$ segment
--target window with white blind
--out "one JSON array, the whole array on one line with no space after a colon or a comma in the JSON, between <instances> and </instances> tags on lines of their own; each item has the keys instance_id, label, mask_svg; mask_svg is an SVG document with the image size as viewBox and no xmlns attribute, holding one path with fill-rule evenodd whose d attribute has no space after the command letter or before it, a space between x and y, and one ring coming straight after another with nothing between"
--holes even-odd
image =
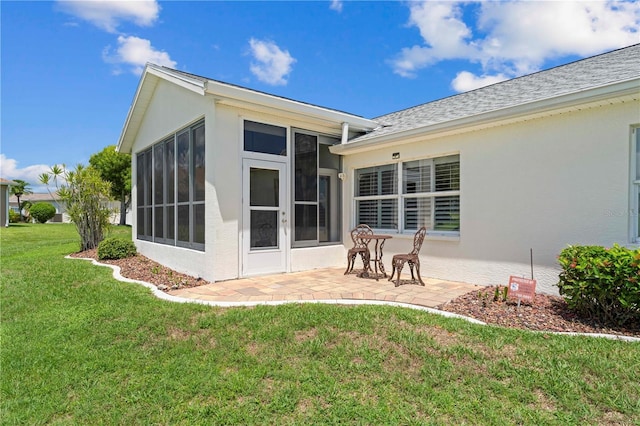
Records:
<instances>
[{"instance_id":1,"label":"window with white blind","mask_svg":"<svg viewBox=\"0 0 640 426\"><path fill-rule=\"evenodd\" d=\"M356 216L356 223L364 223L376 229L395 230L399 232L414 231L425 225L430 234L438 233L457 235L460 230L460 167L459 154L443 157L417 160L355 170L356 186L355 190Z\"/></svg>"},{"instance_id":2,"label":"window with white blind","mask_svg":"<svg viewBox=\"0 0 640 426\"><path fill-rule=\"evenodd\" d=\"M398 219L398 176L396 163L389 165L379 166L355 170L355 175L356 213L357 217L356 220L357 224L367 224L373 228L382 229L397 229Z\"/></svg>"}]
</instances>

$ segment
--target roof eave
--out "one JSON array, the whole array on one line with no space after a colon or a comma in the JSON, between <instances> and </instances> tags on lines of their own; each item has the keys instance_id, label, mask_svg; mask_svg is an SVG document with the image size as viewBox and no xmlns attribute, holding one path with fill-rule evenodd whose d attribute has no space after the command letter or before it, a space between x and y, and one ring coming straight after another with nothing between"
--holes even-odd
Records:
<instances>
[{"instance_id":1,"label":"roof eave","mask_svg":"<svg viewBox=\"0 0 640 426\"><path fill-rule=\"evenodd\" d=\"M307 117L311 119L340 124L345 122L349 124L351 130L358 131L370 131L379 125L376 121L347 113L300 102L244 88L209 80L207 86L207 93L213 95L218 104L250 109L258 109L272 112L277 111L297 116Z\"/></svg>"},{"instance_id":2,"label":"roof eave","mask_svg":"<svg viewBox=\"0 0 640 426\"><path fill-rule=\"evenodd\" d=\"M627 99L632 100L640 100L640 77L624 81L536 101L444 122L420 127L400 132L387 134L339 145L335 145L330 148L332 153L346 155L382 148L388 145L400 142L409 143L418 137L422 139L429 139L474 130L478 128L492 127L510 122L517 122L543 115L550 115L573 109L578 105L593 104L607 100L611 103L622 102Z\"/></svg>"}]
</instances>

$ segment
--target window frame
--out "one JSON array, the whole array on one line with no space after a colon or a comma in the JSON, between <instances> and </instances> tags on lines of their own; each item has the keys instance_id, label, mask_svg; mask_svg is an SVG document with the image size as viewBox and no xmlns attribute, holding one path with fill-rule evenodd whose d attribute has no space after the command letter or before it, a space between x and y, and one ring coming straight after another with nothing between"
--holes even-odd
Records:
<instances>
[{"instance_id":1,"label":"window frame","mask_svg":"<svg viewBox=\"0 0 640 426\"><path fill-rule=\"evenodd\" d=\"M405 204L407 200L414 199L418 200L425 199L431 200L430 207L430 217L427 235L453 238L460 237L460 217L458 217L457 230L437 230L433 229L436 219L436 200L448 197L457 197L458 215L460 214L460 153L454 153L431 157L415 158L389 163L379 164L375 166L363 167L354 169L353 223L359 221L359 202L374 200L396 200L395 210L395 227L380 228L374 227L375 231L412 235L418 228L409 228L406 223L408 210ZM395 173L395 183L394 194L359 195L358 180L358 171L378 167L387 167L392 166ZM429 191L407 192L405 187L406 169L408 163L426 161L429 166ZM453 189L440 191L436 190L436 164L438 160L443 160L449 157L457 157L458 170L457 189Z\"/></svg>"}]
</instances>

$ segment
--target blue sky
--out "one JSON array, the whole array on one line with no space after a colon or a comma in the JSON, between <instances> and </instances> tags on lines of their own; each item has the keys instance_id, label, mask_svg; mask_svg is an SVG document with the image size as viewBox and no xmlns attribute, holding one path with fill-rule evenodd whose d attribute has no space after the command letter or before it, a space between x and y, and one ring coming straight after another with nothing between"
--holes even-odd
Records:
<instances>
[{"instance_id":1,"label":"blue sky","mask_svg":"<svg viewBox=\"0 0 640 426\"><path fill-rule=\"evenodd\" d=\"M309 1L297 2L199 1L189 2L88 0L84 1L0 1L1 33L1 106L0 177L26 180L38 191L38 175L54 164L86 164L90 156L109 145L116 144L146 61L306 102L337 109L370 118L518 76L640 42L640 3L633 1L488 1L484 2L426 1Z\"/></svg>"}]
</instances>

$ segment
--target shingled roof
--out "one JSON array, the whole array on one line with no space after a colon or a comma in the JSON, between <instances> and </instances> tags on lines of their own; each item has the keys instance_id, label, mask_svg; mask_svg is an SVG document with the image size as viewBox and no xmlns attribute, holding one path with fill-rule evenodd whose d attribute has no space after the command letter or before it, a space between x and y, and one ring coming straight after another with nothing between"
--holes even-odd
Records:
<instances>
[{"instance_id":1,"label":"shingled roof","mask_svg":"<svg viewBox=\"0 0 640 426\"><path fill-rule=\"evenodd\" d=\"M349 144L441 124L469 117L575 93L608 85L640 78L640 43L632 46L620 49L553 68L481 88L375 118L382 125L373 131L350 140Z\"/></svg>"}]
</instances>

